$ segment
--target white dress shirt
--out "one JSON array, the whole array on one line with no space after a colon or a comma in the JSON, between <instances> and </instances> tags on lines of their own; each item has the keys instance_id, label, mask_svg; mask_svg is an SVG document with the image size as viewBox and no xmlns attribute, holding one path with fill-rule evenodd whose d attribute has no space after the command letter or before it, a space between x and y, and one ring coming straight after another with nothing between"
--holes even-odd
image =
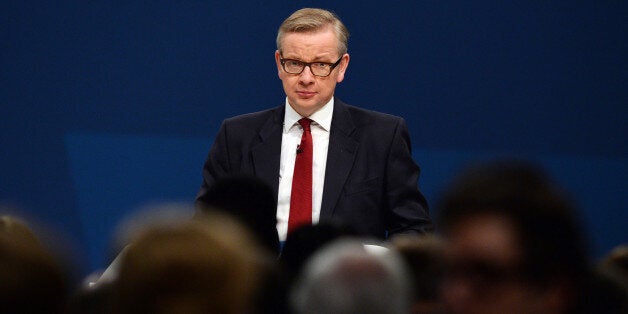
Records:
<instances>
[{"instance_id":1,"label":"white dress shirt","mask_svg":"<svg viewBox=\"0 0 628 314\"><path fill-rule=\"evenodd\" d=\"M284 122L282 138L279 178L278 203L277 210L277 229L280 241L286 240L290 207L290 202L292 183L297 147L300 143L303 130L298 122L302 117L289 104L286 97ZM319 222L322 198L330 131L334 102L333 97L327 104L307 118L312 119L311 128L313 145L312 194L312 223L315 224Z\"/></svg>"}]
</instances>

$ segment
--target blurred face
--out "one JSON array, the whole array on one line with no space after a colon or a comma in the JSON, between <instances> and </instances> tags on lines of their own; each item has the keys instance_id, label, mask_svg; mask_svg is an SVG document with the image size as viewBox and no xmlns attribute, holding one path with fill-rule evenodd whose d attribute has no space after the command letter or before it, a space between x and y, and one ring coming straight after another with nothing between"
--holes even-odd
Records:
<instances>
[{"instance_id":1,"label":"blurred face","mask_svg":"<svg viewBox=\"0 0 628 314\"><path fill-rule=\"evenodd\" d=\"M509 314L522 313L549 313L543 305L543 296L540 290L526 282L522 277L520 268L521 252L516 233L510 222L498 216L490 215L484 215L467 219L453 227L447 237L447 244L446 257L449 266L442 289L444 300L451 313L505 313Z\"/></svg>"},{"instance_id":2,"label":"blurred face","mask_svg":"<svg viewBox=\"0 0 628 314\"><path fill-rule=\"evenodd\" d=\"M330 26L316 32L300 33L287 33L284 37L281 44L281 51L276 51L275 56L279 76L281 80L290 105L296 112L305 117L309 116L324 106L333 96L336 85L342 81L349 62L349 54L340 56L338 52L338 39ZM281 58L295 60L308 63L317 62L333 64L341 58L340 62L331 72L328 77L314 76L310 67L306 66L300 74L290 74L285 71L281 63Z\"/></svg>"}]
</instances>

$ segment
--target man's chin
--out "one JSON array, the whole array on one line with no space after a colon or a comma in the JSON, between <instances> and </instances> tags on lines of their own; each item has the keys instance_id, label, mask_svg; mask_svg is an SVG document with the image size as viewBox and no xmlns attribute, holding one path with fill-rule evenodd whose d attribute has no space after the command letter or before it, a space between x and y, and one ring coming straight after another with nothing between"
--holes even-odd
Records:
<instances>
[{"instance_id":1,"label":"man's chin","mask_svg":"<svg viewBox=\"0 0 628 314\"><path fill-rule=\"evenodd\" d=\"M298 113L303 116L308 116L310 115L322 107L323 105L319 104L314 101L308 101L298 100L295 105L292 105L292 108Z\"/></svg>"}]
</instances>

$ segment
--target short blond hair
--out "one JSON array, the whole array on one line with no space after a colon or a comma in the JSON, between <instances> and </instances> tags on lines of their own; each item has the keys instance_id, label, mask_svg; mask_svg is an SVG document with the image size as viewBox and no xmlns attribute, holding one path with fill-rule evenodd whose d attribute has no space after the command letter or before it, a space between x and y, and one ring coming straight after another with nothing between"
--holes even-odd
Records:
<instances>
[{"instance_id":1,"label":"short blond hair","mask_svg":"<svg viewBox=\"0 0 628 314\"><path fill-rule=\"evenodd\" d=\"M331 26L338 40L338 50L340 55L344 55L348 50L348 45L349 31L336 14L327 10L315 8L303 8L290 15L280 26L278 32L276 41L278 50L281 51L282 41L286 33L298 33L315 32L327 27Z\"/></svg>"}]
</instances>

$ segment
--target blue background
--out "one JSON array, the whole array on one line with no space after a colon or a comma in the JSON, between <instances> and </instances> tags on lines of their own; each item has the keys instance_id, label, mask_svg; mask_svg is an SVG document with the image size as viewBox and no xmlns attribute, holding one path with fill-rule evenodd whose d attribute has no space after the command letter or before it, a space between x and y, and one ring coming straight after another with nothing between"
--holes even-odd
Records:
<instances>
[{"instance_id":1,"label":"blue background","mask_svg":"<svg viewBox=\"0 0 628 314\"><path fill-rule=\"evenodd\" d=\"M307 5L335 10L349 28L351 62L344 82L338 86L336 95L348 103L401 116L408 120L415 158L423 168L420 186L433 205L444 184L462 167L473 161L516 155L541 163L577 199L596 257L626 240L626 210L628 85L628 1L360 1L209 1L3 1L0 5L0 142L0 202L19 208L21 214L48 226L69 242L81 272L90 272L108 264L114 229L124 217L146 203L177 200L191 203L200 184L202 163L223 118L282 104L284 96L273 59L277 26L293 11Z\"/></svg>"}]
</instances>

